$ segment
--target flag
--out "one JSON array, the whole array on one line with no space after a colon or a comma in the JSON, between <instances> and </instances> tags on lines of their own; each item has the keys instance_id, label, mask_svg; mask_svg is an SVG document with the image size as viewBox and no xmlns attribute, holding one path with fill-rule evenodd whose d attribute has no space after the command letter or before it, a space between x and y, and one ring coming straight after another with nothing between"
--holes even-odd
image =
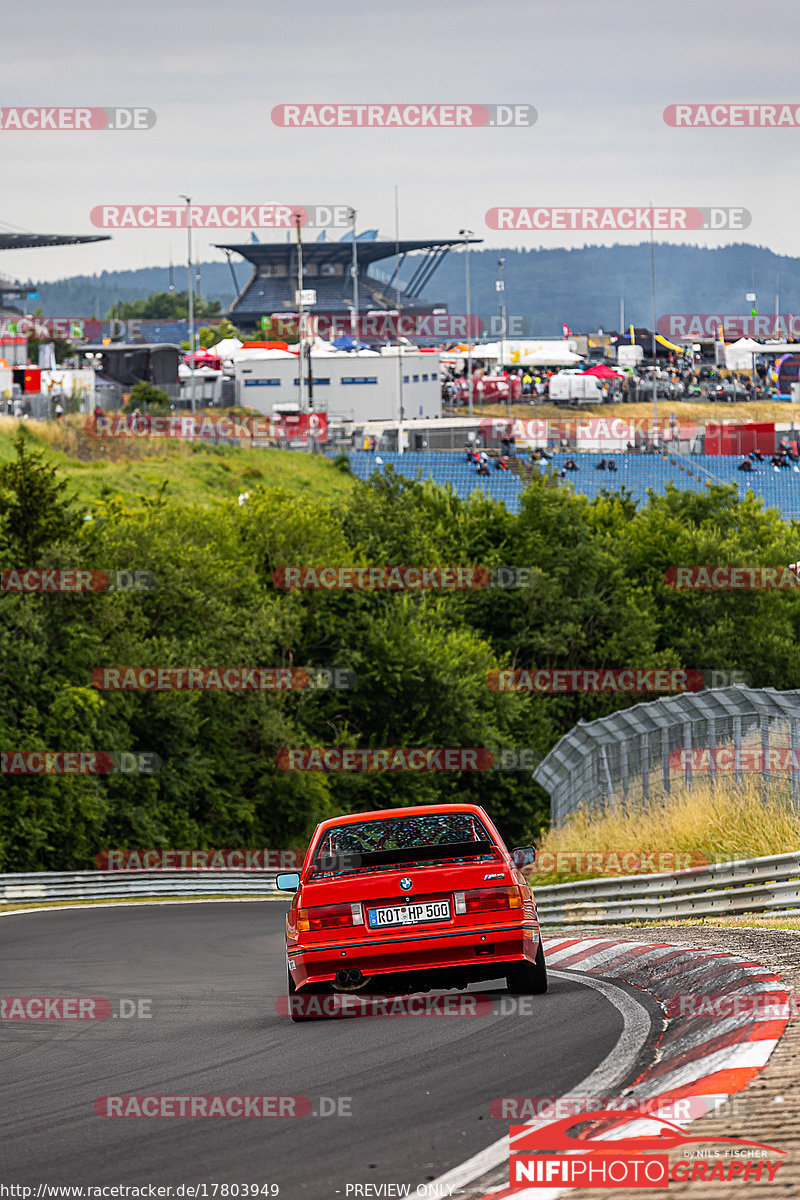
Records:
<instances>
[{"instance_id":1,"label":"flag","mask_svg":"<svg viewBox=\"0 0 800 1200\"><path fill-rule=\"evenodd\" d=\"M629 328L630 337L631 341L631 345L635 345L635 341L634 328L632 323Z\"/></svg>"},{"instance_id":2,"label":"flag","mask_svg":"<svg viewBox=\"0 0 800 1200\"><path fill-rule=\"evenodd\" d=\"M565 339L573 335L573 330L566 323L562 323L562 335Z\"/></svg>"}]
</instances>

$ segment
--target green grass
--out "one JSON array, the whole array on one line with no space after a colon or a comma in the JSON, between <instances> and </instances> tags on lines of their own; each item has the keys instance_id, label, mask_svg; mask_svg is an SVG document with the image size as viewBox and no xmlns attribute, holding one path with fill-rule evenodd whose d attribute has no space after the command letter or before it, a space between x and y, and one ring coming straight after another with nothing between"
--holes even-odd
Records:
<instances>
[{"instance_id":1,"label":"green grass","mask_svg":"<svg viewBox=\"0 0 800 1200\"><path fill-rule=\"evenodd\" d=\"M311 492L320 497L346 496L353 487L354 479L334 466L333 461L307 453L269 448L242 448L225 445L217 447L160 439L135 440L131 445L107 438L91 447L100 456L90 461L80 461L74 426L61 429L43 423L27 422L25 426L49 463L55 466L59 477L68 481L71 493L88 505L117 495L132 503L141 495L151 498L166 481L165 499L183 504L210 505L218 501L236 499L240 493L274 485L299 494ZM0 466L14 457L12 441L18 422L0 417Z\"/></svg>"}]
</instances>

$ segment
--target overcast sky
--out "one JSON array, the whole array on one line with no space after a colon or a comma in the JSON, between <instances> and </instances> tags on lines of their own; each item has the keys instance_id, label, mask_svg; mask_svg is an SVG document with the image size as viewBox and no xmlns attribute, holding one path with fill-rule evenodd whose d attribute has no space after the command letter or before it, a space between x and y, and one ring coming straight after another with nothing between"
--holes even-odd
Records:
<instances>
[{"instance_id":1,"label":"overcast sky","mask_svg":"<svg viewBox=\"0 0 800 1200\"><path fill-rule=\"evenodd\" d=\"M661 115L673 103L767 102L800 104L796 65L800 40L797 23L781 19L765 30L751 2L618 3L613 0L460 0L369 0L306 0L298 6L252 4L228 8L217 0L138 0L133 6L85 1L76 8L39 0L34 8L10 6L3 16L3 106L145 106L157 112L157 125L146 131L51 132L3 130L3 223L43 233L93 233L89 212L98 204L174 204L182 192L203 204L350 204L358 210L358 225L394 237L394 186L399 185L401 237L449 237L468 226L490 246L579 246L589 242L639 241L637 234L501 233L486 228L486 211L496 206L605 205L739 206L752 212L752 225L744 232L675 232L658 238L713 246L747 240L790 256L800 253L794 168L800 128L670 129ZM276 103L437 102L535 105L539 120L530 128L418 129L277 128L269 115ZM12 276L54 279L80 273L186 261L186 232L134 229L94 246L4 253L0 271ZM196 257L224 260L212 243L246 241L250 231L198 232Z\"/></svg>"}]
</instances>

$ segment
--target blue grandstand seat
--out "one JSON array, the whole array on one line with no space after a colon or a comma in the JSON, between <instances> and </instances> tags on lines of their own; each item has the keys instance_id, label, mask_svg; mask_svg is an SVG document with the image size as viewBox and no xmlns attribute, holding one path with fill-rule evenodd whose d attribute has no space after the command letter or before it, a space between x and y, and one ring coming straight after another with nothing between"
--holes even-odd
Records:
<instances>
[{"instance_id":1,"label":"blue grandstand seat","mask_svg":"<svg viewBox=\"0 0 800 1200\"><path fill-rule=\"evenodd\" d=\"M619 453L612 455L618 468L617 473L597 470L598 454L572 453L579 470L558 481L560 486L570 485L579 493L593 499L602 490L614 491L623 486L639 503L645 502L649 491L663 496L669 483L681 490L705 492L712 484L734 484L742 498L751 490L768 507L776 508L785 519L800 518L800 471L773 468L769 463L755 464L754 472L744 473L738 470L739 456L669 456ZM473 467L464 460L463 453L409 452L402 455L382 451L377 454L356 451L350 454L351 467L357 478L366 479L389 464L399 473L411 478L418 476L451 486L459 497L466 498L476 490L501 500L510 511L518 512L524 484L517 475L496 471L492 466L489 477L477 476ZM554 455L549 470L558 471L568 455Z\"/></svg>"}]
</instances>

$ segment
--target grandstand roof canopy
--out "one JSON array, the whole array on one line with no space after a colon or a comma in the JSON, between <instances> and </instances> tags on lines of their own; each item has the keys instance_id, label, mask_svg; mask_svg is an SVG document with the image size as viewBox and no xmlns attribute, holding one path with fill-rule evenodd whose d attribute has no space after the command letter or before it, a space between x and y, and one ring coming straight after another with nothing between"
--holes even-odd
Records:
<instances>
[{"instance_id":1,"label":"grandstand roof canopy","mask_svg":"<svg viewBox=\"0 0 800 1200\"><path fill-rule=\"evenodd\" d=\"M410 240L356 241L358 264L362 266L388 258L421 250L442 249L463 244L466 239L472 244L483 242L478 238L446 238L442 239ZM284 242L260 243L216 244L216 248L237 253L257 266L272 263L285 262L287 255L296 249L296 239ZM348 262L352 259L353 245L352 239L346 242L303 242L303 260L308 264L312 262Z\"/></svg>"},{"instance_id":2,"label":"grandstand roof canopy","mask_svg":"<svg viewBox=\"0 0 800 1200\"><path fill-rule=\"evenodd\" d=\"M102 240L110 240L110 235L67 235L39 234L23 232L6 232L0 231L0 250L4 250L16 248L30 248L49 247L90 243Z\"/></svg>"}]
</instances>

